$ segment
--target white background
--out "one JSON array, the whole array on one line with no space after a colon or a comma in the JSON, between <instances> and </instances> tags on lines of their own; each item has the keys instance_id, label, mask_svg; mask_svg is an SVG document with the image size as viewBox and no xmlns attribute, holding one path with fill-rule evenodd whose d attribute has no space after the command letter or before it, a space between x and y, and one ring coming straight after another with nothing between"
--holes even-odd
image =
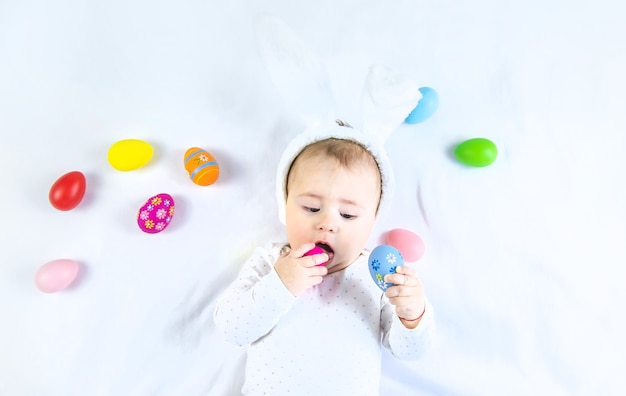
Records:
<instances>
[{"instance_id":1,"label":"white background","mask_svg":"<svg viewBox=\"0 0 626 396\"><path fill-rule=\"evenodd\" d=\"M365 76L371 63L388 64L439 93L440 105L434 116L422 123L400 127L386 145L396 171L398 187L391 216L379 223L369 247L374 247L387 229L402 227L418 233L426 243L426 255L415 264L436 311L440 338L434 351L419 362L403 362L384 356L382 395L614 395L626 393L626 361L624 305L625 226L626 36L622 5L616 1L372 1L126 1L86 2L80 1L0 1L0 395L233 395L242 382L242 350L222 342L214 332L211 315L215 299L256 246L282 237L274 197L274 173L282 148L299 131L260 62L253 23L261 15L275 15L291 26L327 66L342 119L355 119ZM48 295L36 289L33 275L42 264L61 257L79 261L82 273L72 288ZM134 217L146 199L163 191L174 197L177 209L170 227L156 236L140 232ZM145 168L119 173L108 164L106 153L114 142L131 137L152 143L156 155ZM73 211L61 212L49 205L48 192L56 178L75 169L86 174L86 198ZM182 165L184 151L193 145L205 148L217 158L222 172L215 185L200 188L189 181ZM455 145L472 137L489 137L501 150L495 164L481 169L462 166L449 154Z\"/></svg>"}]
</instances>

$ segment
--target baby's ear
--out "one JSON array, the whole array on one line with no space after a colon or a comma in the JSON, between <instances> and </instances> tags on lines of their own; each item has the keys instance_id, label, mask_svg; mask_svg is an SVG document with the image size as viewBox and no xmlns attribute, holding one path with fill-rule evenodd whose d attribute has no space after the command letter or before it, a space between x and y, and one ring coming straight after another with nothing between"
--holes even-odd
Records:
<instances>
[{"instance_id":1,"label":"baby's ear","mask_svg":"<svg viewBox=\"0 0 626 396\"><path fill-rule=\"evenodd\" d=\"M261 59L268 71L271 79L290 110L307 126L314 126L329 120L333 120L334 104L332 91L327 71L320 60L290 28L278 18L265 16L258 19L256 26L256 32Z\"/></svg>"},{"instance_id":2,"label":"baby's ear","mask_svg":"<svg viewBox=\"0 0 626 396\"><path fill-rule=\"evenodd\" d=\"M422 96L416 83L406 78L396 71L388 67L380 65L372 65L369 71L362 96L362 107L363 131L383 142L387 140L390 134L402 124L410 113L417 105Z\"/></svg>"}]
</instances>

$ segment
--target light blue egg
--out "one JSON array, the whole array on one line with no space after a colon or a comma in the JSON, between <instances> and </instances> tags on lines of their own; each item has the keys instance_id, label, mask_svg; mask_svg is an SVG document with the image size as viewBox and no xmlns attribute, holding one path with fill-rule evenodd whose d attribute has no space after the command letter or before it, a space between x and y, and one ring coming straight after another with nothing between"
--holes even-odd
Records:
<instances>
[{"instance_id":1,"label":"light blue egg","mask_svg":"<svg viewBox=\"0 0 626 396\"><path fill-rule=\"evenodd\" d=\"M409 114L405 120L405 123L411 124L415 124L423 121L430 117L436 110L439 104L439 100L437 92L433 89L429 87L423 87L418 89L421 92L422 96L414 110Z\"/></svg>"},{"instance_id":2,"label":"light blue egg","mask_svg":"<svg viewBox=\"0 0 626 396\"><path fill-rule=\"evenodd\" d=\"M380 289L384 291L389 287L394 285L384 281L385 275L395 273L396 267L404 265L404 259L399 250L392 246L388 245L379 245L370 253L368 261L368 266L371 277Z\"/></svg>"}]
</instances>

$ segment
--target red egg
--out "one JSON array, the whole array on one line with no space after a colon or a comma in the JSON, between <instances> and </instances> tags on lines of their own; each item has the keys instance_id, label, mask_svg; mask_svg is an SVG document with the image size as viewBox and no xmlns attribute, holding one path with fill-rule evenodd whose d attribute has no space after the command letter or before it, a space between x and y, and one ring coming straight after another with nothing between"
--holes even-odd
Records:
<instances>
[{"instance_id":1,"label":"red egg","mask_svg":"<svg viewBox=\"0 0 626 396\"><path fill-rule=\"evenodd\" d=\"M72 171L60 177L51 187L49 193L49 200L53 207L62 211L67 211L73 209L80 203L84 196L86 188L86 180L84 174L78 171Z\"/></svg>"}]
</instances>

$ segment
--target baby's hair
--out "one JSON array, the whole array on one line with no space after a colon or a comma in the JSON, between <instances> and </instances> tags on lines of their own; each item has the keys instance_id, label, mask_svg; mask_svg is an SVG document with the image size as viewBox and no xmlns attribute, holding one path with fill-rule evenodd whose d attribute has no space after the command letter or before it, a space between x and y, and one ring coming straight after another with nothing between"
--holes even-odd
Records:
<instances>
[{"instance_id":1,"label":"baby's hair","mask_svg":"<svg viewBox=\"0 0 626 396\"><path fill-rule=\"evenodd\" d=\"M371 166L377 170L379 184L380 188L379 205L382 197L382 177L379 164L369 150L362 144L356 140L337 138L327 138L310 144L301 151L292 162L285 179L285 197L287 197L290 176L297 163L303 160L321 156L336 160L340 166L347 169L351 169L356 164Z\"/></svg>"}]
</instances>

